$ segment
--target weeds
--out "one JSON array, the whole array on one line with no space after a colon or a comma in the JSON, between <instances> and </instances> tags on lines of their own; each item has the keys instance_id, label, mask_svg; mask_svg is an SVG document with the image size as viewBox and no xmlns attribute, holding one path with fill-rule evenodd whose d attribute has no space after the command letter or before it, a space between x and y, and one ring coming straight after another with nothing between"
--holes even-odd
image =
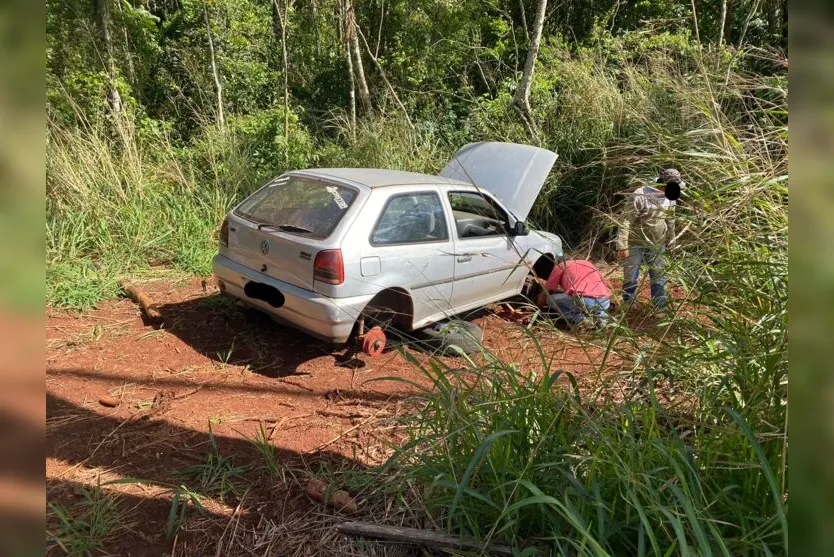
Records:
<instances>
[{"instance_id":1,"label":"weeds","mask_svg":"<svg viewBox=\"0 0 834 557\"><path fill-rule=\"evenodd\" d=\"M265 428L263 422L261 422L253 439L246 437L256 450L263 461L261 469L265 471L268 477L271 481L275 481L283 471L282 467L280 466L276 449L270 442L270 437Z\"/></svg>"},{"instance_id":2,"label":"weeds","mask_svg":"<svg viewBox=\"0 0 834 557\"><path fill-rule=\"evenodd\" d=\"M170 489L171 499L172 497L171 505L166 522L166 540L172 540L185 521L189 508L189 504L195 508L201 513L204 509L201 496L184 485L178 485Z\"/></svg>"},{"instance_id":3,"label":"weeds","mask_svg":"<svg viewBox=\"0 0 834 557\"><path fill-rule=\"evenodd\" d=\"M554 553L599 555L688 553L733 555L759 552L765 547L775 548L785 527L779 486L778 447L770 439L764 447L738 412L700 415L714 408L708 396L694 403L693 411L683 414L657 400L653 378L648 377L648 395L617 403L591 400L576 389L576 382L541 359L543 373L536 375L485 352L483 365L452 369L435 360L420 368L435 387L424 392L425 408L410 419L412 439L385 465L426 488L423 497L428 510L454 532L481 536L485 542L496 537L519 546L548 544ZM755 480L760 470L769 481Z\"/></svg>"},{"instance_id":4,"label":"weeds","mask_svg":"<svg viewBox=\"0 0 834 557\"><path fill-rule=\"evenodd\" d=\"M50 540L59 546L66 554L76 556L90 556L102 550L107 542L111 540L126 527L125 523L130 515L117 496L103 492L101 486L97 485L91 488L77 488L81 499L68 507L60 504L48 503L48 507L58 523L54 534L49 536Z\"/></svg>"},{"instance_id":5,"label":"weeds","mask_svg":"<svg viewBox=\"0 0 834 557\"><path fill-rule=\"evenodd\" d=\"M244 480L244 475L248 469L248 465L240 466L235 465L233 458L221 456L209 423L209 437L211 445L211 449L207 454L204 462L187 468L179 472L182 477L195 481L201 493L216 495L223 501L229 495L239 496L242 492L241 485Z\"/></svg>"},{"instance_id":6,"label":"weeds","mask_svg":"<svg viewBox=\"0 0 834 557\"><path fill-rule=\"evenodd\" d=\"M217 352L217 356L219 360L222 364L227 365L231 359L234 351L234 338L232 343L228 349L224 351Z\"/></svg>"}]
</instances>

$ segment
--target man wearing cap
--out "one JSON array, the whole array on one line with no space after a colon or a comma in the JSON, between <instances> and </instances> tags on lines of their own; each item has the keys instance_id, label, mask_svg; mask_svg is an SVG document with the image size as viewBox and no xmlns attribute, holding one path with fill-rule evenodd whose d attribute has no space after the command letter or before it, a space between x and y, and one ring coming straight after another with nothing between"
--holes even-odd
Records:
<instances>
[{"instance_id":1,"label":"man wearing cap","mask_svg":"<svg viewBox=\"0 0 834 557\"><path fill-rule=\"evenodd\" d=\"M618 259L623 262L623 300L627 303L635 299L641 265L648 267L651 283L651 295L655 308L665 309L667 302L664 269L666 248L671 245L675 237L674 209L684 183L678 170L673 168L668 168L661 171L654 186L647 185L637 188L626 201L616 243Z\"/></svg>"}]
</instances>

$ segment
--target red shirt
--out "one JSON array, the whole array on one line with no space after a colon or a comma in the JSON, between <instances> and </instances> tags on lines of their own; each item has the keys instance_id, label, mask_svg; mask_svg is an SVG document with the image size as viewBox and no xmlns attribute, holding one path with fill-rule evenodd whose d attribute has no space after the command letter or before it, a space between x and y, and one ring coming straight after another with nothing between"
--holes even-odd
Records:
<instances>
[{"instance_id":1,"label":"red shirt","mask_svg":"<svg viewBox=\"0 0 834 557\"><path fill-rule=\"evenodd\" d=\"M595 298L611 297L611 293L602 275L590 261L584 260L566 260L565 262L557 264L553 269L546 283L546 287L550 292L561 291L571 296L581 296Z\"/></svg>"}]
</instances>

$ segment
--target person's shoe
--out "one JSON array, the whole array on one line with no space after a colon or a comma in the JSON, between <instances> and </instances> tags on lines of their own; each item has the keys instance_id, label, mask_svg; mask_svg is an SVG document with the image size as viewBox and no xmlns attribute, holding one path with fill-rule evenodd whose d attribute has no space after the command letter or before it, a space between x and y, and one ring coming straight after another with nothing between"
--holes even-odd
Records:
<instances>
[{"instance_id":1,"label":"person's shoe","mask_svg":"<svg viewBox=\"0 0 834 557\"><path fill-rule=\"evenodd\" d=\"M652 315L662 320L667 318L671 316L670 310L665 306L654 306L653 308Z\"/></svg>"},{"instance_id":2,"label":"person's shoe","mask_svg":"<svg viewBox=\"0 0 834 557\"><path fill-rule=\"evenodd\" d=\"M618 312L627 312L639 306L639 302L636 296L635 297L628 299L623 298L621 303L616 305Z\"/></svg>"},{"instance_id":3,"label":"person's shoe","mask_svg":"<svg viewBox=\"0 0 834 557\"><path fill-rule=\"evenodd\" d=\"M575 330L579 332L594 332L597 328L595 323L590 319L584 319L575 325Z\"/></svg>"}]
</instances>

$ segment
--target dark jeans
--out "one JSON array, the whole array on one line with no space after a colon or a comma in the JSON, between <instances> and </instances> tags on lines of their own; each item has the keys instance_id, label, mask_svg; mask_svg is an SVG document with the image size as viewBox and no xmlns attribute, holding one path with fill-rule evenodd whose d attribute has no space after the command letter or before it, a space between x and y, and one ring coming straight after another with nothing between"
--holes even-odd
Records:
<instances>
[{"instance_id":1,"label":"dark jeans","mask_svg":"<svg viewBox=\"0 0 834 557\"><path fill-rule=\"evenodd\" d=\"M596 325L603 326L607 323L608 317L608 310L610 306L610 299L606 297L602 298L597 298L578 296L570 296L564 293L554 293L549 295L548 304L551 309L556 312L568 322L574 325L578 324L587 318L592 318Z\"/></svg>"},{"instance_id":2,"label":"dark jeans","mask_svg":"<svg viewBox=\"0 0 834 557\"><path fill-rule=\"evenodd\" d=\"M651 294L654 304L659 308L663 308L667 305L666 278L664 273L665 261L665 247L629 247L629 255L623 264L623 299L626 303L635 297L639 278L640 266L644 265L648 267L651 284Z\"/></svg>"}]
</instances>

